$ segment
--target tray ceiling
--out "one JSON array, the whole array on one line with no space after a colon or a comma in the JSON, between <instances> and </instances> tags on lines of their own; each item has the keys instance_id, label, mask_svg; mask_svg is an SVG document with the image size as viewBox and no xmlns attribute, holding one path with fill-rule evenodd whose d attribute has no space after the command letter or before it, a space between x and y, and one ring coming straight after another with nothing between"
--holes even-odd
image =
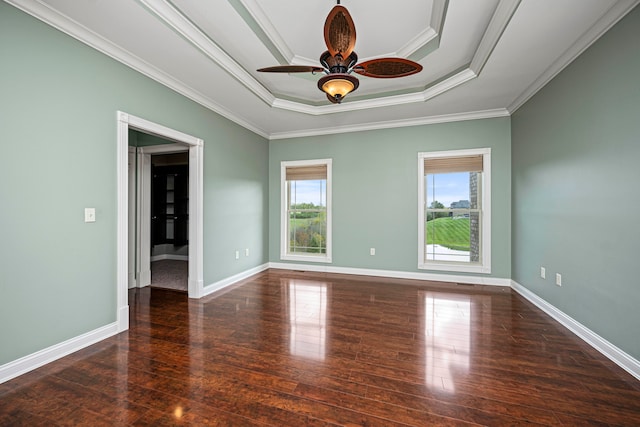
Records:
<instances>
[{"instance_id":1,"label":"tray ceiling","mask_svg":"<svg viewBox=\"0 0 640 427\"><path fill-rule=\"evenodd\" d=\"M249 129L271 139L509 115L640 1L632 0L401 0L394 1L342 0L355 22L357 37L355 49L360 61L389 56L408 58L421 64L424 71L412 76L393 79L376 79L359 76L360 87L340 104L330 104L315 83L321 75L257 73L255 69L277 65L317 65L320 54L326 50L323 33L324 20L336 1L256 0L85 0L4 0Z\"/></svg>"}]
</instances>

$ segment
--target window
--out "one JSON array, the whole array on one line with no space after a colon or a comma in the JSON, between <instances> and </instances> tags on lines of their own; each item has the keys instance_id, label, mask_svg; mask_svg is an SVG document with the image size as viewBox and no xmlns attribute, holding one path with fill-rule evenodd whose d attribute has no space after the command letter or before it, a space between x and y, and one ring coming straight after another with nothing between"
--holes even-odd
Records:
<instances>
[{"instance_id":1,"label":"window","mask_svg":"<svg viewBox=\"0 0 640 427\"><path fill-rule=\"evenodd\" d=\"M288 260L320 262L331 262L331 169L332 163L330 159L303 161L287 161L281 162L281 195L282 199L281 222L281 259Z\"/></svg>"},{"instance_id":2,"label":"window","mask_svg":"<svg viewBox=\"0 0 640 427\"><path fill-rule=\"evenodd\" d=\"M480 149L419 153L418 157L419 183L419 268L424 269L484 273L491 273L490 256L491 252L490 239L490 209L491 205L490 196L490 148Z\"/></svg>"}]
</instances>

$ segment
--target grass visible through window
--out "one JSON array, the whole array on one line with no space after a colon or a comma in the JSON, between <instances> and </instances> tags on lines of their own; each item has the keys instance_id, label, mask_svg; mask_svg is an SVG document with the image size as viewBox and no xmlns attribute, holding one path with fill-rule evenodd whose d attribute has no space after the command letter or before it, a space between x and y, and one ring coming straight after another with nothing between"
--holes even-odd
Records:
<instances>
[{"instance_id":1,"label":"grass visible through window","mask_svg":"<svg viewBox=\"0 0 640 427\"><path fill-rule=\"evenodd\" d=\"M470 251L470 226L469 218L463 217L445 217L431 220L426 223L426 236L427 244L436 244L453 250Z\"/></svg>"}]
</instances>

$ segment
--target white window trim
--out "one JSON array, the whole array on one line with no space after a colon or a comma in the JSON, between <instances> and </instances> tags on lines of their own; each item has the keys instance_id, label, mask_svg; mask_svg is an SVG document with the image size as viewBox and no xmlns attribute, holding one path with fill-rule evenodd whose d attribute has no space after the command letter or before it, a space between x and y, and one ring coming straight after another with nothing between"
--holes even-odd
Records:
<instances>
[{"instance_id":1,"label":"white window trim","mask_svg":"<svg viewBox=\"0 0 640 427\"><path fill-rule=\"evenodd\" d=\"M286 161L281 161L281 226L280 230L281 238L280 247L281 251L280 258L282 260L323 263L332 263L332 159L318 159L316 160ZM288 240L287 201L286 168L289 167L312 166L313 165L326 165L327 169L326 196L326 203L327 219L326 230L327 234L326 239L326 254L287 254Z\"/></svg>"},{"instance_id":2,"label":"white window trim","mask_svg":"<svg viewBox=\"0 0 640 427\"><path fill-rule=\"evenodd\" d=\"M475 273L491 274L491 148L481 148L479 149L468 149L418 153L418 269L429 270ZM425 193L424 162L425 158L432 158L462 156L470 156L472 155L483 155L483 185L481 194L482 208L481 245L482 254L481 263L468 263L437 261L425 261L425 226L424 222L425 214Z\"/></svg>"}]
</instances>

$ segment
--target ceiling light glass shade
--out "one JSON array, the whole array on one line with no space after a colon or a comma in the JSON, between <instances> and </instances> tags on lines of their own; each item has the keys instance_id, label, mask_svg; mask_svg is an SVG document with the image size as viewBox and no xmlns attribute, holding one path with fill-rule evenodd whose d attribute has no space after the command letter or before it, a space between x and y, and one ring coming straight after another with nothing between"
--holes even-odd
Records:
<instances>
[{"instance_id":1,"label":"ceiling light glass shade","mask_svg":"<svg viewBox=\"0 0 640 427\"><path fill-rule=\"evenodd\" d=\"M333 100L338 103L341 102L344 97L351 92L357 89L359 85L358 79L351 75L342 73L337 73L333 74L330 74L323 77L318 81L318 88L325 93Z\"/></svg>"}]
</instances>

